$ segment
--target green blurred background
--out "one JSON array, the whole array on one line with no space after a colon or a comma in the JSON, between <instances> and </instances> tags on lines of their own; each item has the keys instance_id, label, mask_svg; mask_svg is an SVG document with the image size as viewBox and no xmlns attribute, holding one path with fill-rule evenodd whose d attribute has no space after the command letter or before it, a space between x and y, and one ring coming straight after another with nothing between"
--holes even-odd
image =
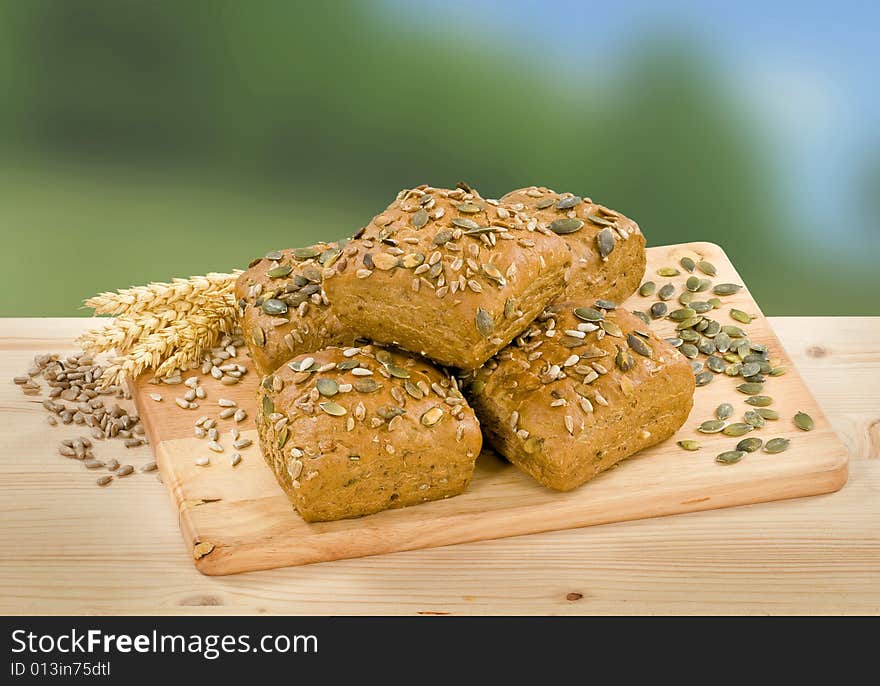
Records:
<instances>
[{"instance_id":1,"label":"green blurred background","mask_svg":"<svg viewBox=\"0 0 880 686\"><path fill-rule=\"evenodd\" d=\"M414 0L354 3L0 0L0 227L6 287L0 291L0 315L76 315L82 299L101 290L240 266L271 249L349 235L388 203L399 188L424 182L447 186L464 179L490 198L530 183L586 194L637 219L652 245L695 240L716 241L727 250L767 314L875 314L880 252L880 89L876 89L878 11L874 4L642 2L619 3L492 1L438 3Z\"/></svg>"}]
</instances>

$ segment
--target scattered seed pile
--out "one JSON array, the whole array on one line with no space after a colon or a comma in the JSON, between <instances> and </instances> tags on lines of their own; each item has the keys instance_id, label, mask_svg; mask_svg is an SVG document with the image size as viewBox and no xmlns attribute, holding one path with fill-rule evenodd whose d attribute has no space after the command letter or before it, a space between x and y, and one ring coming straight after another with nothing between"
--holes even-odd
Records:
<instances>
[{"instance_id":1,"label":"scattered seed pile","mask_svg":"<svg viewBox=\"0 0 880 686\"><path fill-rule=\"evenodd\" d=\"M64 357L57 354L42 354L35 357L33 365L26 374L12 379L26 395L40 395L42 391L41 380L48 386L48 397L41 403L49 413L47 421L51 426L75 424L91 428L91 438L83 436L73 439L65 439L58 445L61 456L80 460L88 470L105 468L114 474L100 476L97 482L101 487L110 484L114 477L125 477L135 472L131 464L120 465L117 459L100 460L95 457L93 440L120 439L126 448L138 447L148 442L144 429L137 414L130 413L119 404L118 399L130 400L130 395L124 386L102 383L107 367L100 365L88 352ZM154 471L157 467L153 461L140 468L144 472Z\"/></svg>"},{"instance_id":2,"label":"scattered seed pile","mask_svg":"<svg viewBox=\"0 0 880 686\"><path fill-rule=\"evenodd\" d=\"M678 264L688 274L681 290L671 281L658 288L654 281L645 281L637 292L646 299L656 295L657 300L646 311L634 310L634 314L647 323L665 318L675 322L676 336L665 339L690 360L697 387L708 385L719 374L742 378L743 382L736 387L737 391L749 397L744 401L753 408L744 412L743 421L728 422L735 412L732 404L724 403L716 409L715 418L704 422L697 428L700 433L721 433L726 436L739 437L779 419L779 413L769 407L774 399L763 392L768 378L781 376L788 370L774 363L765 344L752 341L742 326L724 325L709 316L710 312L723 308L722 298L740 292L742 285L727 283L713 284L711 278L718 272L711 262L684 256ZM773 438L764 443L761 439L751 437L737 442L735 450L723 452L716 457L718 464L732 464L741 460L746 454L764 448L765 453L776 454L787 449L791 441L784 438ZM813 420L806 413L798 412L793 419L799 429L807 431L813 429ZM729 313L732 319L747 326L757 317L732 307ZM677 267L667 266L657 270L657 276L669 278L680 276L683 272ZM695 451L700 449L700 442L693 440L680 440L677 445L686 450ZM678 293L679 308L670 310L668 303ZM699 293L711 293L712 297L699 300Z\"/></svg>"}]
</instances>

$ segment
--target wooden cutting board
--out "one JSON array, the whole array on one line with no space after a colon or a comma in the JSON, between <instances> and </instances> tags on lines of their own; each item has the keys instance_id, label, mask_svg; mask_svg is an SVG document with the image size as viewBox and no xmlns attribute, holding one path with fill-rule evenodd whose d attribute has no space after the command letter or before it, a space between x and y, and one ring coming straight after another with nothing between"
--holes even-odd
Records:
<instances>
[{"instance_id":1,"label":"wooden cutting board","mask_svg":"<svg viewBox=\"0 0 880 686\"><path fill-rule=\"evenodd\" d=\"M735 295L722 298L724 306L710 315L723 324L743 325L753 341L768 344L773 359L790 370L783 376L769 379L765 388L781 418L750 434L762 438L789 437L792 445L784 454L752 453L735 465L718 465L713 458L720 452L733 449L738 439L719 434L701 435L695 429L724 401L735 405L734 422L750 407L734 387L743 380L716 375L710 384L697 389L692 415L675 437L644 451L571 493L557 493L542 487L520 471L487 450L479 457L471 486L465 494L449 499L342 521L307 524L296 514L261 455L254 426L256 375L250 372L238 386L222 386L207 376L201 381L209 395L196 410L181 410L173 401L187 389L181 386L155 386L141 380L133 393L152 443L164 482L178 511L182 535L199 571L219 575L474 541L812 495L840 489L847 479L847 454L763 315L747 326L730 319L730 308L761 315L746 287ZM672 280L680 293L688 273L669 279L656 275L659 267L677 266L681 256L699 254L718 267L713 283L743 283L721 248L707 242L649 248L646 277L661 285ZM218 420L224 454L209 452L206 440L193 437L194 421L201 415L217 416L220 397L234 399L250 416L238 427L254 444L240 452L243 460L236 468L230 465L232 419ZM791 419L798 410L809 413L816 423L809 434L796 428ZM635 295L624 306L646 311L656 299ZM697 439L703 446L698 452L686 452L675 444L681 438ZM651 326L663 336L672 335L674 323L662 319ZM209 467L196 466L197 457L211 457ZM148 394L160 391L164 400L156 403Z\"/></svg>"}]
</instances>

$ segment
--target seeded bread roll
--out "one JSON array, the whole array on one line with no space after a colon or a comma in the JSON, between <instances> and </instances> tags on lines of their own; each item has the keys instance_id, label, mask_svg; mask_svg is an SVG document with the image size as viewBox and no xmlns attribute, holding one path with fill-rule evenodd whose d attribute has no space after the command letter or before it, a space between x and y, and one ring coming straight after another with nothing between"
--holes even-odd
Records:
<instances>
[{"instance_id":1,"label":"seeded bread roll","mask_svg":"<svg viewBox=\"0 0 880 686\"><path fill-rule=\"evenodd\" d=\"M564 239L572 251L572 264L568 285L561 299L581 301L605 299L619 304L633 294L643 278L646 264L645 239L635 222L619 213L570 193L557 193L544 187L533 186L513 191L502 197L501 201L535 217L538 221L552 229Z\"/></svg>"},{"instance_id":2,"label":"seeded bread roll","mask_svg":"<svg viewBox=\"0 0 880 686\"><path fill-rule=\"evenodd\" d=\"M440 189L424 186L400 192L395 201L352 240L334 265L324 269L324 287L338 317L364 337L425 355L444 365L470 370L477 368L527 326L551 300L562 293L571 258L569 248L561 238L528 217L499 205L497 201L485 200L469 188Z\"/></svg>"},{"instance_id":3,"label":"seeded bread roll","mask_svg":"<svg viewBox=\"0 0 880 686\"><path fill-rule=\"evenodd\" d=\"M454 379L424 361L405 353L368 346L357 348L327 348L309 355L300 355L263 380L257 398L261 412L257 422L262 452L284 491L305 521L323 521L354 517L457 495L465 490L473 474L474 463L483 441L476 417L458 389Z\"/></svg>"},{"instance_id":4,"label":"seeded bread roll","mask_svg":"<svg viewBox=\"0 0 880 686\"><path fill-rule=\"evenodd\" d=\"M561 491L574 489L632 454L668 438L684 423L692 407L695 378L687 359L665 341L646 331L645 323L624 311L607 311L568 302L551 306L525 333L477 372L467 392L490 445L543 485Z\"/></svg>"},{"instance_id":5,"label":"seeded bread roll","mask_svg":"<svg viewBox=\"0 0 880 686\"><path fill-rule=\"evenodd\" d=\"M250 264L249 269L241 274L237 280L235 290L242 331L256 368L261 376L271 372L293 356L333 345L350 345L357 339L356 335L341 323L330 308L322 287L322 270L338 259L342 246L338 243L320 243L313 246L272 252Z\"/></svg>"}]
</instances>

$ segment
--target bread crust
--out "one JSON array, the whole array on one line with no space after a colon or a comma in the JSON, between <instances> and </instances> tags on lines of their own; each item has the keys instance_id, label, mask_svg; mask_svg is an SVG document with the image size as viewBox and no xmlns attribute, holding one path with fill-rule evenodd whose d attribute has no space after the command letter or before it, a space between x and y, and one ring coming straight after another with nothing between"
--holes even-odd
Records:
<instances>
[{"instance_id":1,"label":"bread crust","mask_svg":"<svg viewBox=\"0 0 880 686\"><path fill-rule=\"evenodd\" d=\"M331 267L324 270L324 289L339 319L366 338L422 354L444 365L472 371L512 340L553 299L562 293L571 257L567 244L533 218L508 209L468 188L443 189L422 186L401 191L390 206L374 218L343 250L343 256Z\"/></svg>"},{"instance_id":2,"label":"bread crust","mask_svg":"<svg viewBox=\"0 0 880 686\"><path fill-rule=\"evenodd\" d=\"M578 197L570 193L558 193L543 186L531 186L512 191L503 196L500 201L534 217L545 226L562 217L576 218L584 221L583 227L572 233L564 234L560 237L569 245L572 253L572 263L567 286L561 299L581 301L604 299L620 304L634 293L643 279L646 264L645 239L636 222L615 211L593 202L586 197L575 203ZM611 252L602 257L597 240L602 229L609 229ZM563 209L556 207L563 200Z\"/></svg>"},{"instance_id":3,"label":"bread crust","mask_svg":"<svg viewBox=\"0 0 880 686\"><path fill-rule=\"evenodd\" d=\"M643 322L624 310L606 311L599 328L579 338L564 333L593 327L573 313L579 302L556 303L519 338L474 374L466 393L477 414L486 438L493 448L546 487L562 491L574 489L630 455L670 437L684 423L692 407L695 382L690 364L674 347L647 330ZM651 358L638 353L629 342L628 335L639 349L651 352ZM603 325L620 337L604 333Z\"/></svg>"},{"instance_id":4,"label":"bread crust","mask_svg":"<svg viewBox=\"0 0 880 686\"><path fill-rule=\"evenodd\" d=\"M475 414L459 391L455 379L427 362L406 353L370 345L351 349L332 347L297 357L263 380L256 396L261 411L257 423L263 455L289 499L306 521L325 521L353 517L457 495L467 489L483 440Z\"/></svg>"},{"instance_id":5,"label":"bread crust","mask_svg":"<svg viewBox=\"0 0 880 686\"><path fill-rule=\"evenodd\" d=\"M253 261L237 280L235 289L240 323L246 343L257 371L262 376L273 371L293 356L335 345L351 345L358 336L338 319L330 306L323 289L323 270L326 264L332 265L340 255L344 243L330 243L322 242L308 247L271 252L264 257ZM289 309L282 315L267 314L261 304L270 298L281 299ZM282 276L270 277L269 272L278 273L284 272L289 268L290 272Z\"/></svg>"}]
</instances>

